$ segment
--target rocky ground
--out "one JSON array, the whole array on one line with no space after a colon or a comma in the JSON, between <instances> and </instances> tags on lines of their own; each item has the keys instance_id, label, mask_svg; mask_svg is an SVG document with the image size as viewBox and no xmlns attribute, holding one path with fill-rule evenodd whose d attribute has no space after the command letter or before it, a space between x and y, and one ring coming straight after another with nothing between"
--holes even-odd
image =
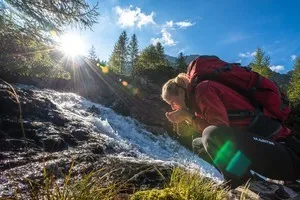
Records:
<instances>
[{"instance_id":1,"label":"rocky ground","mask_svg":"<svg viewBox=\"0 0 300 200\"><path fill-rule=\"evenodd\" d=\"M100 134L96 134L83 123L79 121L68 121L49 99L35 98L32 91L24 89L25 90L17 90L21 102L23 121L23 131L20 123L19 114L19 108L12 95L4 91L0 91L0 169L1 173L0 178L0 197L6 197L10 196L17 190L25 193L30 191L29 180L36 182L43 180L43 173L45 168L47 172L55 175L57 179L62 178L67 174L72 162L73 163L72 174L74 177L88 173L94 170L105 169L103 173L115 170L111 175L112 180L126 180L130 179L136 188L145 187L145 188L162 186L163 182L162 178L154 168L155 164L133 159L135 155L128 155L129 159L122 159L118 157L118 150L111 146L108 146ZM156 168L160 170L167 178L172 170L172 166L167 166L158 162ZM99 111L92 107L89 112L94 113Z\"/></svg>"}]
</instances>

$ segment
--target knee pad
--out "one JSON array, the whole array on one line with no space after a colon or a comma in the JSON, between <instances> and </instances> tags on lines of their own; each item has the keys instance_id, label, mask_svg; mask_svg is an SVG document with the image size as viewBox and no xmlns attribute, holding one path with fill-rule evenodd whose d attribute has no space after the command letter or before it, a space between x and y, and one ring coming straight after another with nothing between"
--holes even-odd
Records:
<instances>
[{"instance_id":1,"label":"knee pad","mask_svg":"<svg viewBox=\"0 0 300 200\"><path fill-rule=\"evenodd\" d=\"M211 125L204 129L203 133L202 134L202 139L203 145L205 148L206 150L210 143L211 144L216 144L222 141L224 141L228 139L233 137L234 133L234 131L232 128L225 126L219 126Z\"/></svg>"}]
</instances>

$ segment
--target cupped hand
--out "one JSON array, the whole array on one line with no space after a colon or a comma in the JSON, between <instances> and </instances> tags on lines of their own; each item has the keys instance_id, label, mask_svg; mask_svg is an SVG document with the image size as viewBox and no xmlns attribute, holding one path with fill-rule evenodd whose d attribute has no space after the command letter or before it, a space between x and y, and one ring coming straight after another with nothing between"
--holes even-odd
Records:
<instances>
[{"instance_id":1,"label":"cupped hand","mask_svg":"<svg viewBox=\"0 0 300 200\"><path fill-rule=\"evenodd\" d=\"M175 123L179 123L187 119L188 113L186 110L180 109L181 110L177 110L170 112L166 112L165 114L169 121Z\"/></svg>"}]
</instances>

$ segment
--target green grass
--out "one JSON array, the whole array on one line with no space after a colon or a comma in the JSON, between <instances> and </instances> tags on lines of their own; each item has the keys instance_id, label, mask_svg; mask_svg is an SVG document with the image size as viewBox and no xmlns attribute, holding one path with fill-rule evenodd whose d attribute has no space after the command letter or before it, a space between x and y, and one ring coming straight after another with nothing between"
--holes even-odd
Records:
<instances>
[{"instance_id":1,"label":"green grass","mask_svg":"<svg viewBox=\"0 0 300 200\"><path fill-rule=\"evenodd\" d=\"M29 181L32 187L30 194L30 199L59 200L92 200L96 199L107 200L117 200L121 199L140 200L200 200L228 199L228 190L217 186L214 182L196 173L189 172L178 168L174 169L171 176L162 189L152 189L140 191L135 191L134 187L124 182L111 182L109 178L113 171L108 173L105 169L102 169L82 176L82 178L76 180L72 179L72 173L73 163L70 167L69 172L63 178L63 183L59 184L55 181L55 176L47 174L46 170L44 170L44 176L42 182L38 183L33 181ZM134 194L129 194L128 191L130 191ZM16 196L21 196L16 194Z\"/></svg>"},{"instance_id":2,"label":"green grass","mask_svg":"<svg viewBox=\"0 0 300 200\"><path fill-rule=\"evenodd\" d=\"M98 200L105 200L116 199L117 196L130 186L123 183L109 180L110 175L115 172L113 171L109 172L105 169L103 169L83 175L82 174L82 178L72 179L72 170L74 162L70 166L68 173L62 178L63 182L59 184L57 180L53 174L49 174L44 167L43 181L40 183L30 180L28 180L32 188L30 192L30 199L37 200L43 199L46 200Z\"/></svg>"},{"instance_id":3,"label":"green grass","mask_svg":"<svg viewBox=\"0 0 300 200\"><path fill-rule=\"evenodd\" d=\"M170 181L165 188L161 189L155 189L144 191L139 191L132 195L131 200L209 200L228 199L228 190L217 186L215 182L206 178L195 172L186 171L178 168L173 171Z\"/></svg>"}]
</instances>

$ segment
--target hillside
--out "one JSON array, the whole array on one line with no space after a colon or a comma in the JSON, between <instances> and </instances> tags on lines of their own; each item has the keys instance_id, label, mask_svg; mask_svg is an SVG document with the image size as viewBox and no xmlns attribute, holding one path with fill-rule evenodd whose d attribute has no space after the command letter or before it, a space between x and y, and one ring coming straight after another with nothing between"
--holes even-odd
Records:
<instances>
[{"instance_id":1,"label":"hillside","mask_svg":"<svg viewBox=\"0 0 300 200\"><path fill-rule=\"evenodd\" d=\"M282 89L287 90L287 88L289 84L291 77L291 73L289 72L286 74L282 74L275 72L274 73L272 80L276 82L276 83L282 87Z\"/></svg>"},{"instance_id":2,"label":"hillside","mask_svg":"<svg viewBox=\"0 0 300 200\"><path fill-rule=\"evenodd\" d=\"M200 55L197 54L193 55L184 56L186 57L185 60L188 65L192 60L193 60L199 56ZM172 64L175 64L176 62L177 57L176 59L176 57L172 56L166 54L165 56L168 61Z\"/></svg>"}]
</instances>

